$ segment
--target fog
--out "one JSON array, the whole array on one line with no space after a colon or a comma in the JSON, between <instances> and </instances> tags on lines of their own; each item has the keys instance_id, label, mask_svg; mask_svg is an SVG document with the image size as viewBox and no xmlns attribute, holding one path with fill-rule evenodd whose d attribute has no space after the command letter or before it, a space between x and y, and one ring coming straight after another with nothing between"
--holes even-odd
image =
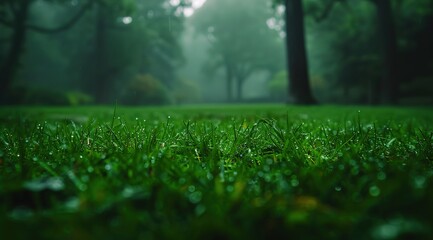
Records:
<instances>
[{"instance_id":1,"label":"fog","mask_svg":"<svg viewBox=\"0 0 433 240\"><path fill-rule=\"evenodd\" d=\"M171 105L213 103L255 103L262 102L310 104L374 104L433 105L433 35L431 28L433 21L433 3L429 0L389 0L378 3L368 0L290 0L286 1L270 0L143 0L99 1L91 0L47 1L43 0L23 1L4 0L0 2L0 101L2 105L114 105Z\"/></svg>"}]
</instances>

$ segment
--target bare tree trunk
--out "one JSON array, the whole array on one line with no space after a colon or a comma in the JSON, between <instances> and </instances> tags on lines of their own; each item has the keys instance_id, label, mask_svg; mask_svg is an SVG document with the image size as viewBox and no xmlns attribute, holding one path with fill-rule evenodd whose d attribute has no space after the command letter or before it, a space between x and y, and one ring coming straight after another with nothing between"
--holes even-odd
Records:
<instances>
[{"instance_id":1,"label":"bare tree trunk","mask_svg":"<svg viewBox=\"0 0 433 240\"><path fill-rule=\"evenodd\" d=\"M17 70L19 66L20 58L21 54L23 51L26 38L26 25L30 3L30 1L22 1L20 5L18 10L15 15L15 20L13 26L13 33L11 43L5 59L0 68L0 93L3 99L7 93L11 86Z\"/></svg>"},{"instance_id":2,"label":"bare tree trunk","mask_svg":"<svg viewBox=\"0 0 433 240\"><path fill-rule=\"evenodd\" d=\"M108 89L108 77L106 73L108 70L106 64L106 55L107 47L106 41L107 35L106 10L103 6L99 5L97 9L96 21L95 42L95 48L94 52L95 66L94 78L92 81L93 92L95 99L96 103L100 104L102 103L106 103L106 96Z\"/></svg>"},{"instance_id":3,"label":"bare tree trunk","mask_svg":"<svg viewBox=\"0 0 433 240\"><path fill-rule=\"evenodd\" d=\"M397 104L399 99L399 86L400 84L398 72L398 57L397 50L396 35L394 23L393 18L392 8L390 0L377 0L373 2L376 4L378 17L379 29L379 36L381 36L382 43L383 47L383 56L384 62L383 77L381 86L382 98L382 102L386 104Z\"/></svg>"},{"instance_id":4,"label":"bare tree trunk","mask_svg":"<svg viewBox=\"0 0 433 240\"><path fill-rule=\"evenodd\" d=\"M28 24L27 21L31 5L35 1L27 0L19 1L13 8L13 20L10 21L0 18L0 23L7 27L11 28L12 32L11 43L6 55L5 60L1 63L0 70L0 102L4 101L9 90L12 85L13 80L20 64L20 58L24 50L27 32L29 30L45 34L52 34L67 30L77 22L93 4L93 0L90 0L78 11L76 15L67 22L55 28L46 28L39 26Z\"/></svg>"},{"instance_id":5,"label":"bare tree trunk","mask_svg":"<svg viewBox=\"0 0 433 240\"><path fill-rule=\"evenodd\" d=\"M308 68L305 43L304 18L302 0L285 0L286 10L286 34L288 63L289 79L289 90L292 97L293 97L296 104L315 104L316 101L312 95L309 81Z\"/></svg>"}]
</instances>

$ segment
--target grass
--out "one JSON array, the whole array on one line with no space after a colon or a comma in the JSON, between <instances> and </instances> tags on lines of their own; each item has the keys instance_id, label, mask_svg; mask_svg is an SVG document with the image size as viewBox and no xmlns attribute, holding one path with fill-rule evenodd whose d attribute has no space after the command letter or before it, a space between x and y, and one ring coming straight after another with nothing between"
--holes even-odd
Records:
<instances>
[{"instance_id":1,"label":"grass","mask_svg":"<svg viewBox=\"0 0 433 240\"><path fill-rule=\"evenodd\" d=\"M65 108L0 108L0 230L2 239L146 239L262 239L266 238L325 239L428 239L433 236L433 127L433 110L423 108L382 108L325 106L321 107L291 107L276 105L249 105L227 106L203 106L151 108L97 107Z\"/></svg>"}]
</instances>

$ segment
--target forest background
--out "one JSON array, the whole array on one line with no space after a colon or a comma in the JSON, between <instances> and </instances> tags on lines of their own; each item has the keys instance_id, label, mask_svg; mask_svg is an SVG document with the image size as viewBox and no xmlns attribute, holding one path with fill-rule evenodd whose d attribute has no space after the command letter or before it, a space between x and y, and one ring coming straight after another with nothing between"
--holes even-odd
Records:
<instances>
[{"instance_id":1,"label":"forest background","mask_svg":"<svg viewBox=\"0 0 433 240\"><path fill-rule=\"evenodd\" d=\"M228 102L277 102L341 104L433 104L433 62L432 58L433 26L433 2L429 0L392 0L386 1L360 0L294 0L282 1L260 0L199 0L191 1L169 0L30 0L0 0L0 76L2 104L18 104L69 105L100 104L149 105ZM300 37L306 53L305 67L297 54L289 64L286 59L303 47L291 46L287 36ZM296 34L296 21L301 19L302 33ZM308 70L302 75L303 66Z\"/></svg>"}]
</instances>

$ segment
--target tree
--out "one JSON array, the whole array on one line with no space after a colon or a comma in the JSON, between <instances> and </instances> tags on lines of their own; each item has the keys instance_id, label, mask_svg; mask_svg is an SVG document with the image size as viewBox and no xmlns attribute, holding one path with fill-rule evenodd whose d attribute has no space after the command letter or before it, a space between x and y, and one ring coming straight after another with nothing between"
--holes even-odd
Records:
<instances>
[{"instance_id":1,"label":"tree","mask_svg":"<svg viewBox=\"0 0 433 240\"><path fill-rule=\"evenodd\" d=\"M242 88L246 80L254 73L265 70L270 71L275 71L275 66L280 64L278 42L280 39L277 32L271 29L266 25L266 21L272 16L270 11L266 9L266 1L257 1L251 2L251 0L234 1L230 0L208 0L202 8L192 18L198 32L207 35L211 44L210 53L212 57L207 63L207 69L210 74L214 74L218 69L224 69L226 76L226 82L228 101L233 101L233 86L235 89L237 102L242 100Z\"/></svg>"},{"instance_id":2,"label":"tree","mask_svg":"<svg viewBox=\"0 0 433 240\"><path fill-rule=\"evenodd\" d=\"M390 0L372 0L376 6L377 10L377 17L379 28L379 35L382 42L384 67L383 70L383 78L381 86L382 98L382 102L386 104L397 104L399 97L399 87L400 85L398 69L398 57L397 50L396 33L394 24L394 20L392 8Z\"/></svg>"},{"instance_id":3,"label":"tree","mask_svg":"<svg viewBox=\"0 0 433 240\"><path fill-rule=\"evenodd\" d=\"M90 59L93 61L91 75L89 81L89 86L91 94L95 97L95 102L100 104L105 103L109 103L109 95L113 80L117 73L121 71L120 67L109 63L113 61L109 58L111 48L116 48L116 46L110 46L110 41L111 37L109 31L113 29L122 29L120 25L127 25L131 23L132 19L129 15L133 13L135 9L135 2L127 0L118 1L110 0L100 0L96 6L93 18L94 23L93 36L93 48ZM126 17L121 22L116 24L116 20L121 16Z\"/></svg>"},{"instance_id":4,"label":"tree","mask_svg":"<svg viewBox=\"0 0 433 240\"><path fill-rule=\"evenodd\" d=\"M433 103L433 83L432 79L433 73L433 60L431 57L433 53L433 32L430 30L433 25L433 2L430 0L421 0L415 1L405 0L397 2L394 6L395 23L398 34L399 65L400 87L399 96L402 101L410 100L422 103Z\"/></svg>"},{"instance_id":5,"label":"tree","mask_svg":"<svg viewBox=\"0 0 433 240\"><path fill-rule=\"evenodd\" d=\"M316 102L311 92L309 81L307 57L306 56L304 20L304 14L302 0L285 0L286 14L286 35L287 33L286 41L287 45L288 67L290 82L289 87L291 96L292 96L295 103L300 104L315 104Z\"/></svg>"},{"instance_id":6,"label":"tree","mask_svg":"<svg viewBox=\"0 0 433 240\"><path fill-rule=\"evenodd\" d=\"M9 48L6 53L5 57L0 66L0 95L5 96L10 88L16 72L18 68L20 60L24 47L28 30L36 31L42 33L57 33L68 29L76 23L91 6L93 4L93 0L89 0L84 4L80 8L74 16L62 25L54 28L48 28L35 25L29 23L28 20L32 5L37 1L34 0L2 0L0 3L0 24L11 29L11 36L9 39ZM65 3L68 1L63 1L59 0L54 2Z\"/></svg>"},{"instance_id":7,"label":"tree","mask_svg":"<svg viewBox=\"0 0 433 240\"><path fill-rule=\"evenodd\" d=\"M81 65L76 67L82 69L82 88L95 98L96 104L105 104L110 103L122 96L122 90L139 75L149 75L156 80L161 81L164 87L170 87L175 79L175 69L182 60L182 53L176 37L182 29L182 15L176 15L177 6L173 6L166 1L156 0L107 0L98 4L78 27L85 35L82 41L91 43L84 53L77 60Z\"/></svg>"}]
</instances>

